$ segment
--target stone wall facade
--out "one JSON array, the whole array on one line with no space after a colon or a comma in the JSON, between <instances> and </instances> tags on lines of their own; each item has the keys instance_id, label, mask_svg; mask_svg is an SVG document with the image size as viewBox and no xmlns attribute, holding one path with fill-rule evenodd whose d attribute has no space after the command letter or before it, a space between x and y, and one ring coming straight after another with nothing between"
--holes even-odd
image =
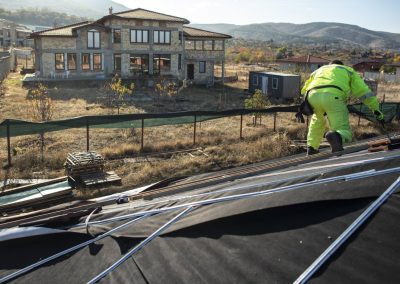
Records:
<instances>
[{"instance_id":1,"label":"stone wall facade","mask_svg":"<svg viewBox=\"0 0 400 284\"><path fill-rule=\"evenodd\" d=\"M194 64L194 77L193 82L201 84L207 84L213 79L214 69L214 64L224 60L224 51L196 50L185 50L184 46L183 27L182 23L160 21L113 19L106 20L103 27L96 25L83 26L75 31L76 36L70 37L41 37L35 39L36 51L36 58L37 70L40 70L41 76L50 77L62 73L67 73L73 77L109 77L118 72L122 78L130 78L138 75L134 73L131 67L130 55L147 55L149 59L148 70L150 75L163 75L173 76L181 80L187 78L187 64ZM167 55L170 60L170 66L169 70L161 70L160 74L156 74L156 66L153 66L153 59L158 55L162 56ZM148 30L148 43L135 43L131 42L131 30ZM100 48L88 48L88 31L97 30L100 34ZM170 31L170 43L163 44L159 43L154 43L153 34L154 31ZM65 70L55 70L55 53L64 53L65 59ZM82 54L89 54L91 59L91 66L90 70L82 70ZM94 54L101 54L102 64L101 70L94 70L92 67ZM75 54L76 62L76 69L69 71L67 59L69 53ZM121 70L114 70L114 54L121 54ZM121 31L121 43L113 43L113 29L117 29ZM205 62L205 72L199 73L199 66L200 62Z\"/></svg>"}]
</instances>

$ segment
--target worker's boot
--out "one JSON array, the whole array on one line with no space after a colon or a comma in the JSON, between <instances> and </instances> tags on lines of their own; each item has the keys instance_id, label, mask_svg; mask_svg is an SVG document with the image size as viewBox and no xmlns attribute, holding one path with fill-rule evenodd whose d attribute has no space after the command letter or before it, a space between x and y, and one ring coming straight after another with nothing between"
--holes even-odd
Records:
<instances>
[{"instance_id":1,"label":"worker's boot","mask_svg":"<svg viewBox=\"0 0 400 284\"><path fill-rule=\"evenodd\" d=\"M318 154L319 152L320 151L315 149L311 146L307 146L307 156L314 155L314 154Z\"/></svg>"},{"instance_id":2,"label":"worker's boot","mask_svg":"<svg viewBox=\"0 0 400 284\"><path fill-rule=\"evenodd\" d=\"M344 149L341 135L338 132L334 131L330 131L326 133L325 137L329 143L331 147L332 151L332 153L336 152L341 151Z\"/></svg>"}]
</instances>

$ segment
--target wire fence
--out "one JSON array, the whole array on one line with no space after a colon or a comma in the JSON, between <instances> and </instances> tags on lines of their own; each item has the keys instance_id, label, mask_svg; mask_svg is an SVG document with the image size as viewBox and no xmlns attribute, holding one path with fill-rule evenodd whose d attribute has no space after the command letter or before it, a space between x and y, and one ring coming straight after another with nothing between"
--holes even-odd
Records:
<instances>
[{"instance_id":1,"label":"wire fence","mask_svg":"<svg viewBox=\"0 0 400 284\"><path fill-rule=\"evenodd\" d=\"M70 129L86 129L86 150L89 151L89 132L90 128L127 129L131 128L142 129L141 146L143 150L143 138L144 128L149 127L171 125L190 124L194 124L193 143L196 144L196 125L201 122L226 117L240 116L240 138L242 138L242 134L243 116L247 115L262 114L274 114L274 131L277 125L276 116L277 113L297 113L299 105L291 105L289 106L276 106L263 109L237 109L222 111L195 111L168 113L148 114L150 113L96 116L85 116L45 122L35 122L12 119L6 119L0 123L0 138L6 138L7 142L8 164L11 165L11 145L10 138L19 136L41 134L45 133ZM381 110L385 115L385 122L390 122L394 119L400 120L400 103L381 103ZM370 121L375 121L375 116L367 107L361 104L348 105L349 112L357 115Z\"/></svg>"}]
</instances>

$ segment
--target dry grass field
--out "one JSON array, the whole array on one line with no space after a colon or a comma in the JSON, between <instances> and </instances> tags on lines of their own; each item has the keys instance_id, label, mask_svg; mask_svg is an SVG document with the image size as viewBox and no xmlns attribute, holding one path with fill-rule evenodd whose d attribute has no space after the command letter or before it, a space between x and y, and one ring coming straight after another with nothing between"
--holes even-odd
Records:
<instances>
[{"instance_id":1,"label":"dry grass field","mask_svg":"<svg viewBox=\"0 0 400 284\"><path fill-rule=\"evenodd\" d=\"M107 170L112 170L122 177L123 185L105 190L96 190L84 193L85 197L94 196L124 190L167 178L190 175L262 161L305 151L293 145L293 140L304 140L306 136L306 125L297 123L293 114L278 114L277 131L273 132L273 115L263 116L261 125L253 126L251 116L244 117L243 130L243 139L239 139L240 129L240 116L213 120L197 124L196 145L193 144L193 125L182 125L144 128L144 150L140 151L141 130L90 129L90 150L98 151L107 159ZM86 151L86 129L72 129L45 134L45 148L43 160L40 151L40 141L38 136L29 136L13 137L11 141L13 153L13 167L7 170L1 169L0 180L7 178L52 178L65 175L63 165L69 152ZM120 113L150 113L195 110L215 110L243 108L246 95L243 91L247 86L246 77L240 76L238 82L230 83L224 89L220 87L210 88L190 87L179 93L179 99L175 102L168 98L159 99L153 91L137 88L134 95L147 98L144 100L132 100L120 109ZM78 116L115 114L116 110L107 107L107 94L103 88L51 88L49 93L54 105L54 119L67 118ZM13 118L27 120L32 120L31 106L27 89L22 88L21 80L22 76L17 73L11 73L5 81L6 93L0 99L0 121L6 118ZM361 119L361 126L357 127L358 117L350 117L356 139L382 134L381 130L370 122ZM399 101L400 85L385 84L379 86L379 97L385 96L386 101ZM3 165L7 162L6 139L0 139L0 160Z\"/></svg>"}]
</instances>

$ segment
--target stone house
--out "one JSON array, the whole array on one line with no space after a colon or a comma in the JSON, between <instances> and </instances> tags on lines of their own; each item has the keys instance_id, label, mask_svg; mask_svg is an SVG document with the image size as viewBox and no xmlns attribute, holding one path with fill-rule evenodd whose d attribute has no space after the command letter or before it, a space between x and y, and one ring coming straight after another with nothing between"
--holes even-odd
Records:
<instances>
[{"instance_id":1,"label":"stone house","mask_svg":"<svg viewBox=\"0 0 400 284\"><path fill-rule=\"evenodd\" d=\"M213 83L214 71L214 64L218 63L224 65L225 41L232 36L193 28L184 26L190 22L186 19L159 13L140 8L118 13L111 13L94 22L84 22L33 33L31 35L35 42L35 63L38 76L42 78L108 78L117 73L123 78L136 78L148 76L171 76L180 80L188 79L194 83L205 84Z\"/></svg>"}]
</instances>

